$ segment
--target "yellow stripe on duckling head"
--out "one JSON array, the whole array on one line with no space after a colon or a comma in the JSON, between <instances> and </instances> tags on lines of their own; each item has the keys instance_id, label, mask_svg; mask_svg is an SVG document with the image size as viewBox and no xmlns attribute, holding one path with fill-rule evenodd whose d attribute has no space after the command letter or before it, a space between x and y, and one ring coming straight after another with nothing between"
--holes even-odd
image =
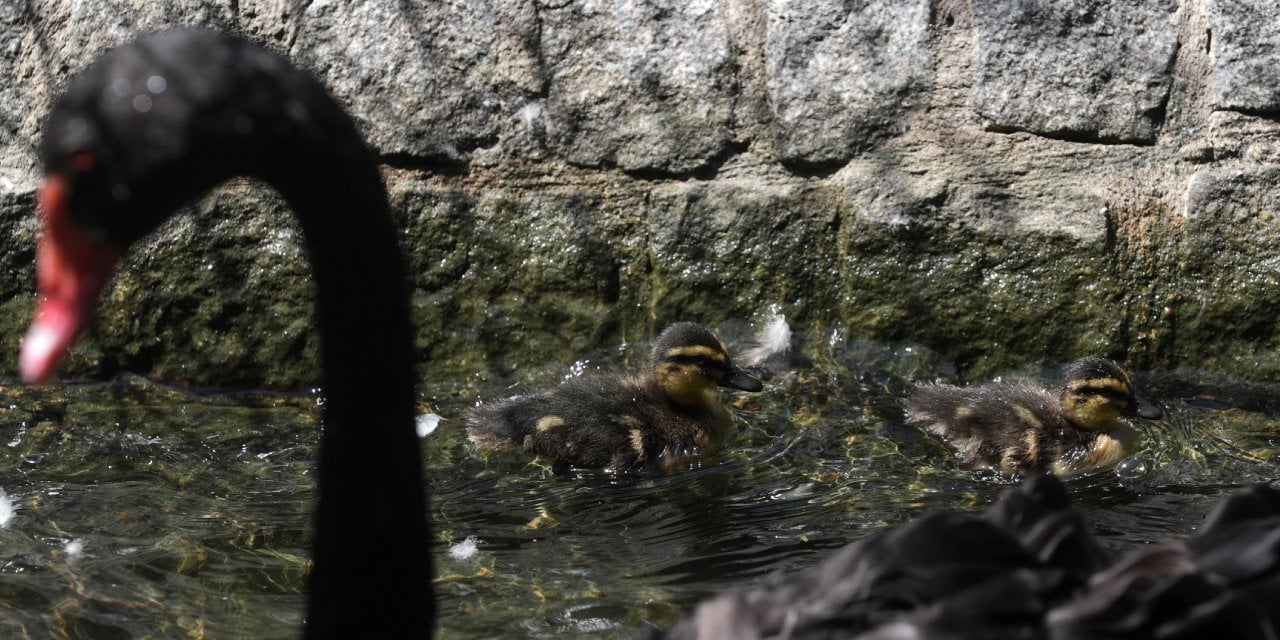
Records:
<instances>
[{"instance_id":1,"label":"yellow stripe on duckling head","mask_svg":"<svg viewBox=\"0 0 1280 640\"><path fill-rule=\"evenodd\" d=\"M1071 421L1081 428L1092 430L1112 429L1119 423L1119 416L1127 412L1133 402L1133 391L1127 373L1115 362L1107 359L1094 357L1077 360L1066 367L1063 374L1064 382L1062 400L1063 410Z\"/></svg>"},{"instance_id":2,"label":"yellow stripe on duckling head","mask_svg":"<svg viewBox=\"0 0 1280 640\"><path fill-rule=\"evenodd\" d=\"M1071 363L1064 372L1064 390L1080 394L1094 394L1100 396L1110 396L1113 406L1119 407L1123 415L1130 415L1150 419L1160 418L1163 412L1159 406L1153 403L1134 388L1129 374L1113 361L1100 358L1087 358Z\"/></svg>"},{"instance_id":3,"label":"yellow stripe on duckling head","mask_svg":"<svg viewBox=\"0 0 1280 640\"><path fill-rule=\"evenodd\" d=\"M657 339L651 353L651 365L655 378L666 396L677 404L689 407L719 408L718 401L709 392L713 387L720 386L747 391L760 391L763 387L759 380L733 364L723 342L714 333L696 323L682 322L671 325Z\"/></svg>"},{"instance_id":4,"label":"yellow stripe on duckling head","mask_svg":"<svg viewBox=\"0 0 1280 640\"><path fill-rule=\"evenodd\" d=\"M708 376L701 367L690 363L664 362L656 367L655 376L664 393L670 398L680 404L688 406L703 406L715 400L706 393L716 385L715 379Z\"/></svg>"},{"instance_id":5,"label":"yellow stripe on duckling head","mask_svg":"<svg viewBox=\"0 0 1280 640\"><path fill-rule=\"evenodd\" d=\"M718 350L712 347L705 345L682 345L667 350L663 355L663 359L672 359L684 357L688 358L701 357L707 358L716 362L721 363L726 362L726 354L723 348Z\"/></svg>"},{"instance_id":6,"label":"yellow stripe on duckling head","mask_svg":"<svg viewBox=\"0 0 1280 640\"><path fill-rule=\"evenodd\" d=\"M1114 379L1100 379L1070 384L1062 398L1063 410L1071 421L1081 428L1092 430L1112 429L1118 423L1118 419L1130 406L1130 391L1128 385L1122 381Z\"/></svg>"},{"instance_id":7,"label":"yellow stripe on duckling head","mask_svg":"<svg viewBox=\"0 0 1280 640\"><path fill-rule=\"evenodd\" d=\"M1067 386L1068 390L1076 393L1087 392L1104 393L1109 391L1127 397L1132 391L1131 387L1127 380L1115 378L1093 378L1084 380L1070 382Z\"/></svg>"}]
</instances>

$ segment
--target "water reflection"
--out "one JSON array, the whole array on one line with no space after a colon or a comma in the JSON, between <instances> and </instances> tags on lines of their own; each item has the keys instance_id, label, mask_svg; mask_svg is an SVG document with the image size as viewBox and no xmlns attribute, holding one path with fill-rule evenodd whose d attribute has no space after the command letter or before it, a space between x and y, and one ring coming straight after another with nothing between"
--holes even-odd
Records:
<instances>
[{"instance_id":1,"label":"water reflection","mask_svg":"<svg viewBox=\"0 0 1280 640\"><path fill-rule=\"evenodd\" d=\"M475 394L425 391L422 401L443 418L424 443L432 490L442 637L627 637L652 625L666 625L711 592L812 564L838 547L937 507L977 511L993 501L1006 482L989 474L958 472L943 445L904 425L896 399L912 380L955 379L950 364L923 349L849 342L834 334L830 344L770 366L765 393L731 397L742 427L723 451L662 474L551 473L515 459L482 461L469 454L458 416ZM127 379L110 384L0 388L0 486L12 501L13 514L0 531L0 637L131 638L145 636L294 638L300 629L314 487L312 466L319 412L315 394L198 393ZM1147 444L1120 469L1073 479L1069 488L1104 544L1118 551L1191 532L1217 497L1238 485L1275 478L1278 423L1273 385L1182 372L1141 376L1141 385L1168 408L1160 422L1135 421ZM568 373L567 365L550 365L477 391L487 397L554 384ZM580 361L606 367L642 360L645 344L581 355ZM728 325L719 332L732 345L746 333ZM469 539L475 548L462 555L447 552Z\"/></svg>"}]
</instances>

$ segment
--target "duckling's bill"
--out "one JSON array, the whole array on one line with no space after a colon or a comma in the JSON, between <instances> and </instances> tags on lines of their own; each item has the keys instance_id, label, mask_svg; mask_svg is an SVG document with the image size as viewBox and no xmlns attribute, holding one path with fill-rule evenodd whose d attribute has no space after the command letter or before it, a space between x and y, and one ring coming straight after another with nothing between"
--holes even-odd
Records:
<instances>
[{"instance_id":1,"label":"duckling's bill","mask_svg":"<svg viewBox=\"0 0 1280 640\"><path fill-rule=\"evenodd\" d=\"M763 385L760 380L743 369L735 365L730 365L730 367L722 379L717 382L719 386L751 392L757 392L763 390Z\"/></svg>"},{"instance_id":2,"label":"duckling's bill","mask_svg":"<svg viewBox=\"0 0 1280 640\"><path fill-rule=\"evenodd\" d=\"M1131 394L1129 406L1126 415L1131 415L1147 419L1160 419L1163 415L1162 408L1141 394L1135 391Z\"/></svg>"}]
</instances>

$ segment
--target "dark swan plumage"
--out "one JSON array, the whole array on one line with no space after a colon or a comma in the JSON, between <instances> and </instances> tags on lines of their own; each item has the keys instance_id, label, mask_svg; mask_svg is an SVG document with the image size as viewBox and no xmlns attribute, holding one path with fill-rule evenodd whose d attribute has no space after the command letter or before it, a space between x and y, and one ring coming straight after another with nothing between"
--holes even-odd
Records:
<instances>
[{"instance_id":1,"label":"dark swan plumage","mask_svg":"<svg viewBox=\"0 0 1280 640\"><path fill-rule=\"evenodd\" d=\"M180 29L147 36L108 52L80 74L53 105L40 148L46 176L38 194L43 230L37 251L38 307L19 359L24 378L45 381L91 315L101 291L125 250L183 205L232 176L260 178L278 190L297 214L315 277L326 406L319 456L319 491L306 621L307 638L422 638L431 635L435 614L420 450L413 423L414 363L404 266L377 163L348 116L318 82L278 56L245 41L200 30Z\"/></svg>"},{"instance_id":2,"label":"dark swan plumage","mask_svg":"<svg viewBox=\"0 0 1280 640\"><path fill-rule=\"evenodd\" d=\"M1275 638L1280 631L1280 610L1273 605L1280 592L1280 490L1257 484L1223 500L1209 513L1197 534L1185 541L1153 545L1115 560L1089 533L1082 514L1072 506L1061 481L1051 475L1033 475L978 517L947 511L933 512L850 545L812 569L767 580L763 585L710 598L670 630L652 633L651 640L765 639L954 640L1133 638Z\"/></svg>"}]
</instances>

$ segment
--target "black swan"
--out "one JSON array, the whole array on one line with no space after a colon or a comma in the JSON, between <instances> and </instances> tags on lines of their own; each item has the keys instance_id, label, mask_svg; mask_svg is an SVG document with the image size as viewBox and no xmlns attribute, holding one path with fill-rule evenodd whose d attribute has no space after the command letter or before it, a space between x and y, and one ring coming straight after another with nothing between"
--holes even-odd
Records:
<instances>
[{"instance_id":1,"label":"black swan","mask_svg":"<svg viewBox=\"0 0 1280 640\"><path fill-rule=\"evenodd\" d=\"M20 355L21 374L29 381L45 381L91 315L100 293L123 251L180 207L230 177L251 176L268 182L289 202L299 218L315 278L326 400L319 456L319 493L306 622L308 638L429 637L435 615L419 443L413 426L414 365L403 260L377 164L348 116L318 82L280 57L245 41L204 31L182 29L148 36L110 51L81 74L51 108L40 151L47 176L38 193L43 229L37 252L38 307Z\"/></svg>"},{"instance_id":2,"label":"black swan","mask_svg":"<svg viewBox=\"0 0 1280 640\"><path fill-rule=\"evenodd\" d=\"M651 633L650 640L710 640L784 638L791 640L959 640L1040 639L1065 640L1151 638L1190 640L1204 638L1275 639L1280 629L1280 515L1280 491L1265 485L1252 486L1220 502L1205 520L1198 533L1185 542L1153 545L1114 561L1088 532L1082 514L1071 505L1062 482L1052 475L1036 475L1004 495L982 518L954 512L934 512L852 544L816 567L785 576L776 576L759 587L715 596L670 630Z\"/></svg>"}]
</instances>

